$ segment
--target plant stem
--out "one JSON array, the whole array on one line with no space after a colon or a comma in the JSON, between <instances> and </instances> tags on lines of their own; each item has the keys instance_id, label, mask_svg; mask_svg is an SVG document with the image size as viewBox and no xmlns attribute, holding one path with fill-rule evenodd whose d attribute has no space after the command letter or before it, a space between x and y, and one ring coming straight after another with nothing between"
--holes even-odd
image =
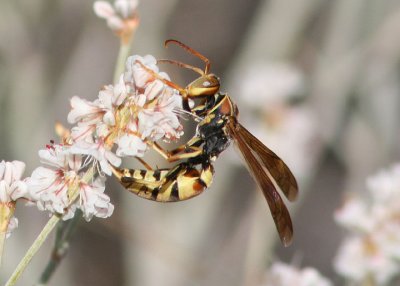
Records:
<instances>
[{"instance_id":1,"label":"plant stem","mask_svg":"<svg viewBox=\"0 0 400 286\"><path fill-rule=\"evenodd\" d=\"M55 242L50 259L45 269L41 275L39 282L39 285L45 285L47 284L62 260L65 256L69 248L69 241L80 219L82 214L80 210L77 210L72 220L59 224L57 229Z\"/></svg>"},{"instance_id":2,"label":"plant stem","mask_svg":"<svg viewBox=\"0 0 400 286\"><path fill-rule=\"evenodd\" d=\"M6 237L6 233L4 232L0 232L0 268L2 264L2 258L4 249L4 245Z\"/></svg>"},{"instance_id":3,"label":"plant stem","mask_svg":"<svg viewBox=\"0 0 400 286\"><path fill-rule=\"evenodd\" d=\"M43 229L27 252L14 271L12 275L9 279L6 284L6 286L10 286L15 285L16 282L23 272L33 257L42 245L46 239L49 234L61 219L61 216L57 215L53 215L49 220Z\"/></svg>"},{"instance_id":4,"label":"plant stem","mask_svg":"<svg viewBox=\"0 0 400 286\"><path fill-rule=\"evenodd\" d=\"M133 40L133 32L132 34L128 40L121 40L120 42L120 46L117 60L116 65L114 71L114 75L113 80L114 84L118 82L121 74L124 72L126 59L129 55L131 49L131 45Z\"/></svg>"}]
</instances>

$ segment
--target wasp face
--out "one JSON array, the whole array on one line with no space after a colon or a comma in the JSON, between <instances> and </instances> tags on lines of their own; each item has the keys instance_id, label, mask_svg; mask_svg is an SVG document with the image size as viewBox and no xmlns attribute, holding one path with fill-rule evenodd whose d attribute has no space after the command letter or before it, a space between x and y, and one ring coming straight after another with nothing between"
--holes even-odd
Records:
<instances>
[{"instance_id":1,"label":"wasp face","mask_svg":"<svg viewBox=\"0 0 400 286\"><path fill-rule=\"evenodd\" d=\"M206 74L202 76L195 80L187 86L188 97L191 98L210 96L213 95L219 91L220 86L220 82L218 78L218 77L213 74Z\"/></svg>"}]
</instances>

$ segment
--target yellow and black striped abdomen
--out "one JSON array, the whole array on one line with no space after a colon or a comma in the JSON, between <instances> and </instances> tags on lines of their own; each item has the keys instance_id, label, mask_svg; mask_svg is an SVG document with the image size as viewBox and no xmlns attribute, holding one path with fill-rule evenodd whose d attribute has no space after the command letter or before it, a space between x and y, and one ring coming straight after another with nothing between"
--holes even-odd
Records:
<instances>
[{"instance_id":1,"label":"yellow and black striped abdomen","mask_svg":"<svg viewBox=\"0 0 400 286\"><path fill-rule=\"evenodd\" d=\"M122 169L114 168L114 173L124 187L129 191L143 198L160 202L172 202L186 200L198 195L211 185L214 171L213 166L210 164L204 167L199 170L186 164L179 164L171 169L148 170Z\"/></svg>"}]
</instances>

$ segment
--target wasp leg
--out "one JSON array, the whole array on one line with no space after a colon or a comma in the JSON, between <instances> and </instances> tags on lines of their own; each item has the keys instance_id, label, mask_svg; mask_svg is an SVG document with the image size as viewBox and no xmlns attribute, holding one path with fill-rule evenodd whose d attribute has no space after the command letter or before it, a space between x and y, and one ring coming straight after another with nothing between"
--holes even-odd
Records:
<instances>
[{"instance_id":1,"label":"wasp leg","mask_svg":"<svg viewBox=\"0 0 400 286\"><path fill-rule=\"evenodd\" d=\"M151 166L145 161L142 159L138 157L134 157L148 170L151 171L153 170Z\"/></svg>"},{"instance_id":2,"label":"wasp leg","mask_svg":"<svg viewBox=\"0 0 400 286\"><path fill-rule=\"evenodd\" d=\"M164 158L169 162L173 162L184 159L192 158L202 154L203 150L200 147L203 142L203 140L198 137L195 136L189 141L185 144L180 146L173 150L169 151L166 150L156 143L155 142L151 144L151 147L156 151Z\"/></svg>"}]
</instances>

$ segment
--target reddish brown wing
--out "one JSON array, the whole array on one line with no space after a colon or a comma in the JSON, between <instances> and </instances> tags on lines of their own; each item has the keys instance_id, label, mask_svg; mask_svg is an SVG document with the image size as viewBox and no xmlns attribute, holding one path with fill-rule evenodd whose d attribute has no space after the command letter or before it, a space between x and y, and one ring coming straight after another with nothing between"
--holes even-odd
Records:
<instances>
[{"instance_id":1,"label":"reddish brown wing","mask_svg":"<svg viewBox=\"0 0 400 286\"><path fill-rule=\"evenodd\" d=\"M251 173L260 187L267 201L273 218L281 240L284 246L289 246L291 243L293 235L293 231L292 222L288 211L281 197L267 174L261 164L254 155L243 137L243 133L241 129L235 131L235 127L230 126L229 128L230 132L235 139L240 151L241 151Z\"/></svg>"},{"instance_id":2,"label":"reddish brown wing","mask_svg":"<svg viewBox=\"0 0 400 286\"><path fill-rule=\"evenodd\" d=\"M286 164L272 151L267 147L244 127L240 123L236 123L240 126L239 132L246 143L259 157L263 164L268 170L278 185L289 201L293 201L297 198L298 192L298 186L295 178L290 170Z\"/></svg>"}]
</instances>

